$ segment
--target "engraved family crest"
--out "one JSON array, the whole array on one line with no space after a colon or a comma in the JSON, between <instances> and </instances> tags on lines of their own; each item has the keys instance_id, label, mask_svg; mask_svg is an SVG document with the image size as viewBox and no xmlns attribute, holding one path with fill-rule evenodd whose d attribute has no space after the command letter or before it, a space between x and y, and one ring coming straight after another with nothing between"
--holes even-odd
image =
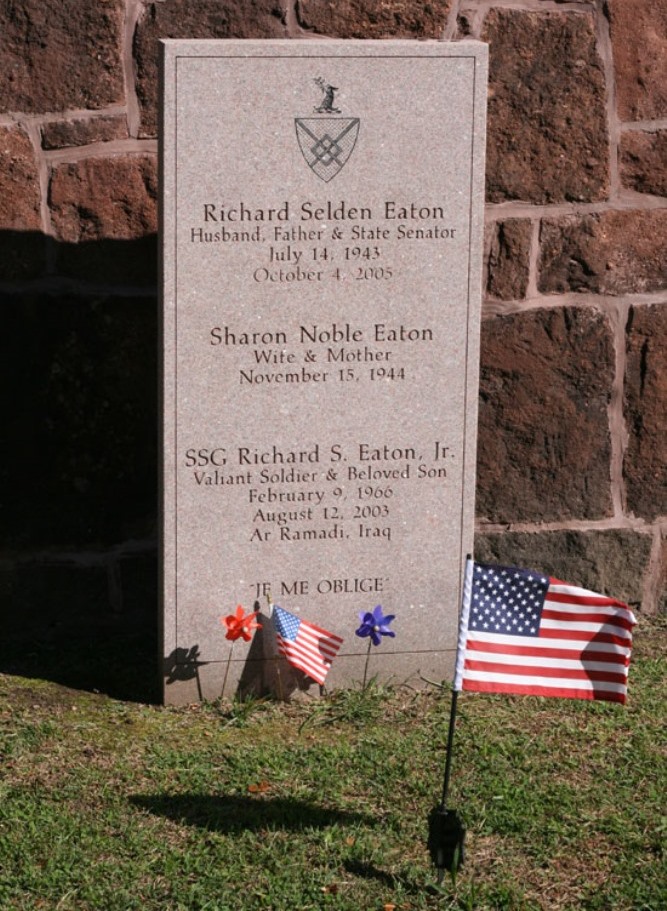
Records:
<instances>
[{"instance_id":1,"label":"engraved family crest","mask_svg":"<svg viewBox=\"0 0 667 911\"><path fill-rule=\"evenodd\" d=\"M324 94L321 104L314 108L314 113L324 115L319 117L295 118L296 135L304 159L313 172L323 181L328 182L337 175L349 159L355 147L359 132L360 118L339 117L331 116L340 113L340 109L334 106L337 87L326 83L321 76L314 80Z\"/></svg>"}]
</instances>

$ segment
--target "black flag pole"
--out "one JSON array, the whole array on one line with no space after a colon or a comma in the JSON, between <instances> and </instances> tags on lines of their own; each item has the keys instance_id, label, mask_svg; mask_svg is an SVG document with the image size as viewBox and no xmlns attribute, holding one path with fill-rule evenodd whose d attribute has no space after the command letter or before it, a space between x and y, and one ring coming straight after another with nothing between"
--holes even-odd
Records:
<instances>
[{"instance_id":1,"label":"black flag pole","mask_svg":"<svg viewBox=\"0 0 667 911\"><path fill-rule=\"evenodd\" d=\"M432 861L437 871L438 884L442 882L446 870L454 874L464 861L464 847L465 829L457 810L447 808L447 803L451 771L458 691L453 690L452 695L444 777L441 801L431 812L429 818L429 828L428 847Z\"/></svg>"},{"instance_id":2,"label":"black flag pole","mask_svg":"<svg viewBox=\"0 0 667 911\"><path fill-rule=\"evenodd\" d=\"M429 828L428 847L432 861L437 871L438 883L442 882L446 870L454 875L464 861L464 850L465 828L457 810L447 808L452 764L454 738L457 712L458 692L454 683L452 693L442 793L440 802L429 814ZM466 581L471 561L471 555L467 555L466 564Z\"/></svg>"},{"instance_id":3,"label":"black flag pole","mask_svg":"<svg viewBox=\"0 0 667 911\"><path fill-rule=\"evenodd\" d=\"M452 688L452 693L447 745L446 750L446 757L441 804L443 808L446 806L448 795L451 772L453 746L457 709L458 691Z\"/></svg>"}]
</instances>

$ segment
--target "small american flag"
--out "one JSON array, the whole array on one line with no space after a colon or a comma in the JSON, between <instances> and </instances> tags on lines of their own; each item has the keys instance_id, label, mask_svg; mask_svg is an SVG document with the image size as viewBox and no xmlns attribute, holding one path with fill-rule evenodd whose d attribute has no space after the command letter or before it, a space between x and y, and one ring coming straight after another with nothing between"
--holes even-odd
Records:
<instances>
[{"instance_id":1,"label":"small american flag","mask_svg":"<svg viewBox=\"0 0 667 911\"><path fill-rule=\"evenodd\" d=\"M278 650L291 665L301 670L320 684L323 684L331 664L343 641L340 637L296 616L277 605L273 606L273 616L277 637Z\"/></svg>"},{"instance_id":2,"label":"small american flag","mask_svg":"<svg viewBox=\"0 0 667 911\"><path fill-rule=\"evenodd\" d=\"M557 580L529 570L468 562L466 573L454 688L482 692L522 694L625 702L632 641L632 629L636 621L630 609L620 601Z\"/></svg>"}]
</instances>

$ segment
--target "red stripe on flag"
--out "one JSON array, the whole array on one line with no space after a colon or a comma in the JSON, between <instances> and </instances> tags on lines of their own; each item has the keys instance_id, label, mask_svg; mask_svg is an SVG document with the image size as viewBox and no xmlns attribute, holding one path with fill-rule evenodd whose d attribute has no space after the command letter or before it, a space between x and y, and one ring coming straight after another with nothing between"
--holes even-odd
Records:
<instances>
[{"instance_id":1,"label":"red stripe on flag","mask_svg":"<svg viewBox=\"0 0 667 911\"><path fill-rule=\"evenodd\" d=\"M585 642L594 641L598 643L602 642L611 644L628 646L632 643L630 637L624 638L608 633L590 631L564 630L541 628L539 634L539 639L564 639L575 640Z\"/></svg>"},{"instance_id":2,"label":"red stripe on flag","mask_svg":"<svg viewBox=\"0 0 667 911\"><path fill-rule=\"evenodd\" d=\"M554 602L578 604L603 607L613 607L627 610L627 606L616 600L601 595L587 594L577 594L576 591L566 592L556 592L550 587L547 592L546 599Z\"/></svg>"},{"instance_id":3,"label":"red stripe on flag","mask_svg":"<svg viewBox=\"0 0 667 911\"><path fill-rule=\"evenodd\" d=\"M313 678L317 683L323 684L326 678L328 667L322 670L315 667L295 653L291 649L279 646L279 650L289 661L291 665L301 670L309 676Z\"/></svg>"},{"instance_id":4,"label":"red stripe on flag","mask_svg":"<svg viewBox=\"0 0 667 911\"><path fill-rule=\"evenodd\" d=\"M464 678L462 686L464 690L477 692L543 696L552 697L576 698L590 700L599 700L626 703L626 697L625 693L602 690L575 689L554 687L531 684L496 683L483 681L474 681Z\"/></svg>"},{"instance_id":5,"label":"red stripe on flag","mask_svg":"<svg viewBox=\"0 0 667 911\"><path fill-rule=\"evenodd\" d=\"M467 644L467 651L476 651L517 656L571 659L578 660L582 655L583 650L528 646L506 645L482 641L477 641L469 638ZM619 653L598 651L592 650L586 653L590 660L621 664L629 664L629 657Z\"/></svg>"},{"instance_id":6,"label":"red stripe on flag","mask_svg":"<svg viewBox=\"0 0 667 911\"><path fill-rule=\"evenodd\" d=\"M325 676L332 662L328 659L323 659L321 655L309 648L305 648L297 642L286 640L279 638L278 643L279 649L286 657L300 661L301 669L309 668L313 669L307 673L314 671Z\"/></svg>"},{"instance_id":7,"label":"red stripe on flag","mask_svg":"<svg viewBox=\"0 0 667 911\"><path fill-rule=\"evenodd\" d=\"M301 627L315 632L329 640L333 643L337 643L339 647L345 640L337 635L327 631L309 621L301 620Z\"/></svg>"},{"instance_id":8,"label":"red stripe on flag","mask_svg":"<svg viewBox=\"0 0 667 911\"><path fill-rule=\"evenodd\" d=\"M629 631L633 629L633 624L626 619L618 616L613 616L605 614L585 613L578 612L574 613L554 610L545 607L542 612L542 619L547 619L575 623L602 623L606 625L621 627Z\"/></svg>"}]
</instances>

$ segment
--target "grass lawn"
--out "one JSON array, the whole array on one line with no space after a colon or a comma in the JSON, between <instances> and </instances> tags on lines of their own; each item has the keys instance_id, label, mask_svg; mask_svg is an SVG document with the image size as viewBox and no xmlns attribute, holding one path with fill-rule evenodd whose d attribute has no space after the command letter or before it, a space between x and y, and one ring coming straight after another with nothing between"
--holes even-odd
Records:
<instances>
[{"instance_id":1,"label":"grass lawn","mask_svg":"<svg viewBox=\"0 0 667 911\"><path fill-rule=\"evenodd\" d=\"M438 890L425 846L427 816L440 794L450 696L447 686L418 691L403 685L341 692L319 702L289 705L255 702L174 709L124 702L38 680L0 675L0 908L4 911L249 911L483 909L564 911L663 911L667 906L664 800L667 792L664 671L667 637L664 625L643 621L636 632L628 705L467 694L460 696L450 804L463 814L468 828L467 861L454 883L448 877Z\"/></svg>"}]
</instances>

